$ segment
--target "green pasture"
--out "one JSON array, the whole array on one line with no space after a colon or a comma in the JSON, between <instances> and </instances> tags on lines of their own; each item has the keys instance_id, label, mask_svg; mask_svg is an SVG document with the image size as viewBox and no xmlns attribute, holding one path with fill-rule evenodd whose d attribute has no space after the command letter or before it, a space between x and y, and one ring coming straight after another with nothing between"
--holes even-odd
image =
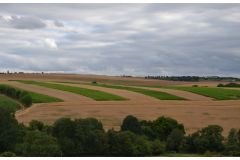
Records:
<instances>
[{"instance_id":1,"label":"green pasture","mask_svg":"<svg viewBox=\"0 0 240 160\"><path fill-rule=\"evenodd\" d=\"M65 83L80 84L96 86L101 87L111 88L115 89L119 89L131 91L141 93L149 96L154 97L161 100L187 100L187 99L173 95L163 92L150 90L146 89L133 88L133 87L118 86L102 84L98 84L84 83L65 82L60 82L56 81L54 82L61 83Z\"/></svg>"},{"instance_id":2,"label":"green pasture","mask_svg":"<svg viewBox=\"0 0 240 160\"><path fill-rule=\"evenodd\" d=\"M68 86L64 85L48 83L39 82L31 81L17 81L19 82L27 84L31 84L40 86L48 88L56 89L64 91L66 91L74 93L88 97L89 97L95 100L100 101L113 101L124 100L128 100L128 99L112 94L96 90L88 89L77 87Z\"/></svg>"},{"instance_id":3,"label":"green pasture","mask_svg":"<svg viewBox=\"0 0 240 160\"><path fill-rule=\"evenodd\" d=\"M42 103L57 102L63 102L63 100L53 97L37 93L25 90L15 87L8 85L5 86L9 86L16 89L17 90L23 92L23 91L27 91L32 97L32 102L35 103Z\"/></svg>"},{"instance_id":4,"label":"green pasture","mask_svg":"<svg viewBox=\"0 0 240 160\"><path fill-rule=\"evenodd\" d=\"M0 107L11 107L15 109L16 110L17 110L21 109L20 105L12 101L11 100L0 95Z\"/></svg>"}]
</instances>

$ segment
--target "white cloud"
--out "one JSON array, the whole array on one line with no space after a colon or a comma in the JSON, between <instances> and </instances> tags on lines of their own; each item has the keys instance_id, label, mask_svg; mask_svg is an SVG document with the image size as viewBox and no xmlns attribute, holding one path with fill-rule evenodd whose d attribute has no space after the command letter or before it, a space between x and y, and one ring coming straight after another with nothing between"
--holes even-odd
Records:
<instances>
[{"instance_id":1,"label":"white cloud","mask_svg":"<svg viewBox=\"0 0 240 160\"><path fill-rule=\"evenodd\" d=\"M44 41L44 45L47 47L51 48L52 49L58 49L57 45L53 39L46 38Z\"/></svg>"}]
</instances>

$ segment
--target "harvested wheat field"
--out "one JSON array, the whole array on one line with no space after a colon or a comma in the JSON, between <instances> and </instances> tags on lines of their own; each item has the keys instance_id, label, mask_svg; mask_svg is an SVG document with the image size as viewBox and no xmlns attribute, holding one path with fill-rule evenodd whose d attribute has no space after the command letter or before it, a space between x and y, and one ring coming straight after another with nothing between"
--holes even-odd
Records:
<instances>
[{"instance_id":1,"label":"harvested wheat field","mask_svg":"<svg viewBox=\"0 0 240 160\"><path fill-rule=\"evenodd\" d=\"M183 123L185 127L187 134L192 133L210 124L216 124L221 125L224 129L223 135L227 136L231 128L239 128L240 119L239 115L240 111L240 101L234 100L229 101L211 101L213 102L205 101L199 101L195 102L189 101L142 101L101 102L87 101L83 102L79 101L73 102L63 102L44 104L38 106L32 109L24 114L18 114L17 117L18 121L28 125L29 122L34 119L41 121L48 124L53 124L59 117L82 118L93 117L99 119L103 124L105 129L109 129L113 127L117 130L119 130L123 120L127 115L131 115L135 116L140 120L154 120L160 116L164 116L169 117L176 119L179 123Z\"/></svg>"},{"instance_id":2,"label":"harvested wheat field","mask_svg":"<svg viewBox=\"0 0 240 160\"><path fill-rule=\"evenodd\" d=\"M7 81L10 80L27 80L47 82L56 81L68 82L89 83L95 80L100 84L131 85L145 85L168 86L191 86L195 84L201 86L210 86L215 87L221 82L186 82L170 81L146 79L142 78L122 77L99 76L93 75L79 75L57 74L14 74L8 75L0 75L0 83L8 84L20 88L37 92L37 93L48 94L52 91L55 97L64 93L65 97L65 102L45 103L35 104L25 111L17 113L16 116L17 120L27 125L31 120L36 119L48 124L53 124L55 120L61 117L80 118L94 117L100 120L103 124L106 130L113 127L117 130L119 130L123 120L128 115L132 115L136 117L140 120L154 120L161 116L170 117L176 119L179 123L183 123L187 134L192 133L211 124L216 124L222 126L224 130L222 135L227 136L231 128L240 128L240 100L214 100L211 98L196 94L184 91L174 90L159 88L151 88L151 90L156 90L168 93L189 99L189 101L169 100L160 100L138 93L130 91L92 86L77 84L63 84L72 86L98 90L118 95L130 99L129 101L94 101L91 99L80 99L81 95L77 95L77 97L71 96L73 93L42 87L34 85L28 85L17 82ZM69 95L73 99L68 99Z\"/></svg>"}]
</instances>

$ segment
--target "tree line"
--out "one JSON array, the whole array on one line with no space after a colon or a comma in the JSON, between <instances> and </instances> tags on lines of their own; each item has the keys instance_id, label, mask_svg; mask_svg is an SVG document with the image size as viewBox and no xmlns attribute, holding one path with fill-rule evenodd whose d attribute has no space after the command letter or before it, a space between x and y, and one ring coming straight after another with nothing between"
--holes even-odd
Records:
<instances>
[{"instance_id":1,"label":"tree line","mask_svg":"<svg viewBox=\"0 0 240 160\"><path fill-rule=\"evenodd\" d=\"M0 85L0 92L1 94L5 94L7 96L20 101L24 106L29 107L31 104L32 106L32 98L30 94L26 91L20 92L22 91L17 90L14 88L13 87L1 84Z\"/></svg>"},{"instance_id":2,"label":"tree line","mask_svg":"<svg viewBox=\"0 0 240 160\"><path fill-rule=\"evenodd\" d=\"M32 120L27 127L22 123L18 123L15 117L14 109L6 106L7 107L0 107L0 156L22 156L27 157L76 156L148 156L164 154L169 151L173 151L187 153L199 153L203 154L209 152L217 152L226 155L240 156L240 130L232 128L229 134L228 138L224 139L222 135L223 128L218 125L210 125L192 134L185 136L185 130L183 124L179 124L176 120L171 118L162 116L152 121L147 121L145 120L139 121L135 116L129 115L123 120L120 132L110 128L106 133L101 122L95 118L77 119L71 120L70 118L64 117L60 118L52 125L44 124L42 121Z\"/></svg>"}]
</instances>

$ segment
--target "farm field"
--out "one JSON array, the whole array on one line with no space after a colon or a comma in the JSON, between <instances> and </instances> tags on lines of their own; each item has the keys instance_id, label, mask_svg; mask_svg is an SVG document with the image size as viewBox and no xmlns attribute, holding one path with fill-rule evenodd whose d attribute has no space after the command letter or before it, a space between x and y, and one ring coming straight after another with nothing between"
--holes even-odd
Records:
<instances>
[{"instance_id":1,"label":"farm field","mask_svg":"<svg viewBox=\"0 0 240 160\"><path fill-rule=\"evenodd\" d=\"M21 109L20 105L5 97L1 95L0 96L0 106L2 106L13 107L16 111Z\"/></svg>"},{"instance_id":2,"label":"farm field","mask_svg":"<svg viewBox=\"0 0 240 160\"><path fill-rule=\"evenodd\" d=\"M12 84L9 86L11 86L17 90L22 91L20 92L27 91L32 97L33 103L43 103L58 102L63 102L63 100L58 98L52 97L47 95L41 94L34 92L32 92L28 90L23 90L27 88L28 87L23 87L23 89L16 87L17 85Z\"/></svg>"},{"instance_id":3,"label":"farm field","mask_svg":"<svg viewBox=\"0 0 240 160\"><path fill-rule=\"evenodd\" d=\"M99 101L121 100L128 100L128 99L115 95L104 92L98 91L99 90L94 90L83 88L67 86L58 84L47 83L31 81L17 81L19 82L27 84L31 84L40 86L44 87L49 88L60 90L74 93L88 97L93 99Z\"/></svg>"},{"instance_id":4,"label":"farm field","mask_svg":"<svg viewBox=\"0 0 240 160\"><path fill-rule=\"evenodd\" d=\"M177 90L168 89L160 88L155 89L157 88L144 87L128 86L117 86L101 84L97 84L85 83L83 84L86 85L102 87L111 88L124 89L137 92L142 93L148 94L149 96L153 95L154 96L157 95L156 98L159 97L159 99L161 98L163 100L165 98L165 100L172 100L167 97L170 95L174 95L185 99L179 99L178 97L178 100L187 100L204 101L211 101L215 99L203 96L189 92ZM69 82L56 82L59 83L65 83L69 85L70 84L82 84L84 83ZM160 94L156 94L154 95L154 93L159 93L157 92L164 93L168 93L163 95L166 97L160 97ZM147 93L146 91L147 89ZM172 98L174 98L173 96Z\"/></svg>"},{"instance_id":5,"label":"farm field","mask_svg":"<svg viewBox=\"0 0 240 160\"><path fill-rule=\"evenodd\" d=\"M227 90L223 88L202 87L174 87L156 86L144 86L144 88L150 87L151 88L162 88L178 90L186 91L191 92L202 95L209 97L216 98L214 99L221 100L225 100L240 99L238 96L239 94L240 96L240 91L236 90L235 90L232 88L228 88L228 90ZM142 86L141 88L143 88Z\"/></svg>"},{"instance_id":6,"label":"farm field","mask_svg":"<svg viewBox=\"0 0 240 160\"><path fill-rule=\"evenodd\" d=\"M83 85L89 85L97 87L101 87L117 89L131 91L144 94L161 100L187 100L187 99L173 95L163 92L159 91L155 91L146 89L142 89L130 87L122 86L109 85L103 84L95 84L83 83ZM80 83L66 82L64 83L69 84L78 84Z\"/></svg>"},{"instance_id":7,"label":"farm field","mask_svg":"<svg viewBox=\"0 0 240 160\"><path fill-rule=\"evenodd\" d=\"M81 100L61 102L45 103L35 105L32 109L31 107L24 112L16 114L17 120L27 125L31 120L36 119L48 124L52 124L56 120L61 117L81 118L94 117L100 120L103 124L106 130L113 127L117 130L119 130L123 119L128 115L136 116L140 120L153 120L161 116L170 117L176 119L177 121L185 126L186 134L192 133L210 124L217 124L222 126L224 130L222 135L226 137L231 128L240 128L239 124L240 120L239 116L240 112L240 100L217 100L212 101L202 100L201 101L195 100L188 101L184 100L176 100L142 99L134 99L130 101L95 101ZM194 85L203 86L215 87L220 83L218 82L182 82L158 80L140 78L124 77L97 76L93 75L80 75L46 74L13 74L9 75L0 75L0 84L6 84L10 85L14 83L20 83L7 80L21 80L46 82L57 81L61 82L90 83L95 80L101 86L100 80L108 85L133 85L156 86L168 86L163 88L169 89L173 87L180 88L179 86L190 86ZM85 85L91 87L98 87L91 85ZM128 92L136 93L137 92L129 91ZM230 89L222 89L226 91ZM238 92L240 90L234 90Z\"/></svg>"}]
</instances>

